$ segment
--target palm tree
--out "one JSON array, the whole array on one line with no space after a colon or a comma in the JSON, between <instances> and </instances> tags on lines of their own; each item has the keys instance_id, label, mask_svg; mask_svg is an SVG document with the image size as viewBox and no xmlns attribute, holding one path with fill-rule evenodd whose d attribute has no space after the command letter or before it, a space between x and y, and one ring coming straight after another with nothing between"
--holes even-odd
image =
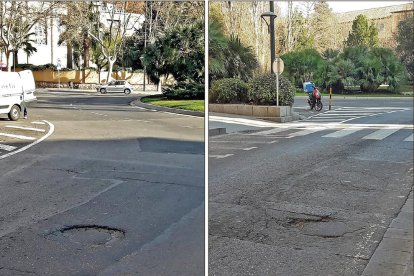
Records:
<instances>
[{"instance_id":1,"label":"palm tree","mask_svg":"<svg viewBox=\"0 0 414 276\"><path fill-rule=\"evenodd\" d=\"M26 22L21 21L20 24L15 26L11 31L11 50L13 53L13 63L14 69L18 62L18 52L21 48L25 51L28 56L37 51L37 49L31 44L36 41L30 37L36 33L31 31L32 26Z\"/></svg>"}]
</instances>

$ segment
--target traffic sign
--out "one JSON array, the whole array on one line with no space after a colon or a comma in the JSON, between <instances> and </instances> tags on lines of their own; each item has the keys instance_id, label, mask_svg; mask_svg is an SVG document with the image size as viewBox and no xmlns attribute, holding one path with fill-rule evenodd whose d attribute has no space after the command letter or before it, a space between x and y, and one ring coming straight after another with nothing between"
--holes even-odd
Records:
<instances>
[{"instance_id":1,"label":"traffic sign","mask_svg":"<svg viewBox=\"0 0 414 276\"><path fill-rule=\"evenodd\" d=\"M61 60L59 57L57 60L57 67L56 65L57 69L57 70L61 70Z\"/></svg>"},{"instance_id":2,"label":"traffic sign","mask_svg":"<svg viewBox=\"0 0 414 276\"><path fill-rule=\"evenodd\" d=\"M273 63L274 72L278 74L279 74L283 73L284 67L284 63L282 59L278 57L276 57Z\"/></svg>"}]
</instances>

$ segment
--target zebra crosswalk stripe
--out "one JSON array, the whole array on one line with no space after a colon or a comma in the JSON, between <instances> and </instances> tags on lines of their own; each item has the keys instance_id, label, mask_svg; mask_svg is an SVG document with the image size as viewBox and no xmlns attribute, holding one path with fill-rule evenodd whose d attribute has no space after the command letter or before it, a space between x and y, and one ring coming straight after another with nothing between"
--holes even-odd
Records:
<instances>
[{"instance_id":1,"label":"zebra crosswalk stripe","mask_svg":"<svg viewBox=\"0 0 414 276\"><path fill-rule=\"evenodd\" d=\"M36 140L36 138L22 135L17 135L5 133L0 133L0 136L8 137L13 138L24 140Z\"/></svg>"},{"instance_id":2,"label":"zebra crosswalk stripe","mask_svg":"<svg viewBox=\"0 0 414 276\"><path fill-rule=\"evenodd\" d=\"M338 138L344 137L346 136L356 132L360 130L361 129L353 128L347 128L325 135L321 137Z\"/></svg>"},{"instance_id":3,"label":"zebra crosswalk stripe","mask_svg":"<svg viewBox=\"0 0 414 276\"><path fill-rule=\"evenodd\" d=\"M1 150L10 151L8 152L15 150L17 147L12 146L3 144L0 144L0 150Z\"/></svg>"},{"instance_id":4,"label":"zebra crosswalk stripe","mask_svg":"<svg viewBox=\"0 0 414 276\"><path fill-rule=\"evenodd\" d=\"M404 141L413 142L414 140L414 136L413 138L414 134L411 134L411 135L404 139Z\"/></svg>"},{"instance_id":5,"label":"zebra crosswalk stripe","mask_svg":"<svg viewBox=\"0 0 414 276\"><path fill-rule=\"evenodd\" d=\"M401 129L401 127L397 128L384 128L376 131L368 135L363 137L362 139L380 140L381 140L387 137Z\"/></svg>"}]
</instances>

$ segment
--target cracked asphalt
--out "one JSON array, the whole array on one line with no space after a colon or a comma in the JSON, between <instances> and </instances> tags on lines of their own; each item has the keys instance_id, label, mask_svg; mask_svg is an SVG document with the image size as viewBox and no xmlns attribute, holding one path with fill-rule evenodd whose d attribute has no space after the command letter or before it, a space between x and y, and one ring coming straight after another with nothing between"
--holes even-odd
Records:
<instances>
[{"instance_id":1,"label":"cracked asphalt","mask_svg":"<svg viewBox=\"0 0 414 276\"><path fill-rule=\"evenodd\" d=\"M396 217L406 200L413 185L413 142L403 141L413 130L402 130L383 140L368 140L360 138L374 131L368 129L337 139L322 138L331 130L323 130L303 136L285 138L281 135L254 135L254 132L242 131L229 134L210 137L209 152L221 158L209 158L209 275L361 275L391 222ZM352 124L413 124L412 102L406 100L402 105L408 109L402 112L355 119ZM384 106L393 106L392 102L383 101ZM358 106L358 102L354 100L353 105ZM362 103L369 106L369 102Z\"/></svg>"},{"instance_id":2,"label":"cracked asphalt","mask_svg":"<svg viewBox=\"0 0 414 276\"><path fill-rule=\"evenodd\" d=\"M29 113L30 119L51 121L56 131L44 141L24 151L0 160L0 249L0 275L172 275L201 275L204 270L204 118L200 118L155 112L128 105L137 97L114 94L105 95L60 93L38 94L38 102L30 106ZM0 125L10 123L1 120Z\"/></svg>"}]
</instances>

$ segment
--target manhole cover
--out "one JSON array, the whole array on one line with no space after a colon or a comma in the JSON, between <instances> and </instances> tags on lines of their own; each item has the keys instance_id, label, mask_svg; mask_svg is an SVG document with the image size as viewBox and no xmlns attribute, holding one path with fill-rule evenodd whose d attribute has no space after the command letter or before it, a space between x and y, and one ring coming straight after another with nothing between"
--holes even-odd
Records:
<instances>
[{"instance_id":1,"label":"manhole cover","mask_svg":"<svg viewBox=\"0 0 414 276\"><path fill-rule=\"evenodd\" d=\"M84 246L90 246L95 247L108 245L125 237L125 231L123 230L106 226L94 225L74 225L72 226L68 226L52 232L46 236L47 238L53 240L65 240L77 244Z\"/></svg>"}]
</instances>

